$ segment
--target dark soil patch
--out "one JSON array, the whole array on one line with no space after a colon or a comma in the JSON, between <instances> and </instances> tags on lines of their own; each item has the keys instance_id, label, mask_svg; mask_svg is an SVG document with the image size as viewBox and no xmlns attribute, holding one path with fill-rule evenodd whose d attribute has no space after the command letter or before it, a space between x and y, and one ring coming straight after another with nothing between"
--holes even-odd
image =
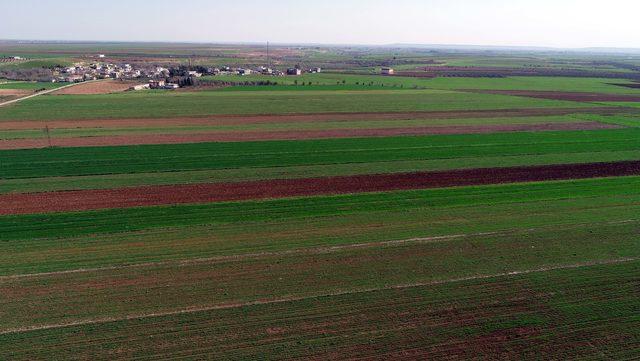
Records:
<instances>
[{"instance_id":1,"label":"dark soil patch","mask_svg":"<svg viewBox=\"0 0 640 361\"><path fill-rule=\"evenodd\" d=\"M615 83L610 83L609 85L619 86L622 87L634 89L640 89L640 83L636 83L638 82L634 83L627 84Z\"/></svg>"},{"instance_id":2,"label":"dark soil patch","mask_svg":"<svg viewBox=\"0 0 640 361\"><path fill-rule=\"evenodd\" d=\"M541 91L510 90L484 90L480 91L472 91L474 92L525 97L544 99L581 102L640 102L640 96L629 95L609 94L596 93L574 92Z\"/></svg>"},{"instance_id":3,"label":"dark soil patch","mask_svg":"<svg viewBox=\"0 0 640 361\"><path fill-rule=\"evenodd\" d=\"M388 191L521 182L640 175L640 161L628 161L626 162L579 164L460 170L449 171L347 176L320 178L256 181L231 183L175 185L171 186L151 186L101 190L90 190L26 194L9 194L0 196L0 215L77 211L114 208L123 208L160 205L268 199L305 196Z\"/></svg>"}]
</instances>

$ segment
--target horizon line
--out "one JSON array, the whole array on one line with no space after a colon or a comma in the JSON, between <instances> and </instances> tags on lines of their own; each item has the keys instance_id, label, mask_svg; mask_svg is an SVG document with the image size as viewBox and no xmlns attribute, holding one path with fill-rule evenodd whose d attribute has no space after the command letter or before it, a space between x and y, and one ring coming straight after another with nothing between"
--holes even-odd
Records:
<instances>
[{"instance_id":1,"label":"horizon line","mask_svg":"<svg viewBox=\"0 0 640 361\"><path fill-rule=\"evenodd\" d=\"M23 43L40 43L44 44L48 43L73 44L112 44L116 43L127 44L182 44L186 45L190 44L195 45L263 45L268 44L278 46L304 46L327 47L364 47L387 48L432 48L436 49L441 48L445 48L449 50L498 50L502 49L507 50L517 50L578 51L629 51L640 52L640 47L615 47L601 46L579 47L564 47L537 45L495 45L485 44L481 45L477 44L433 43L402 43L402 42L382 44L362 43L338 43L304 42L252 41L197 41L175 40L102 40L80 39L73 40L63 39L6 39L0 38L0 43L4 42Z\"/></svg>"}]
</instances>

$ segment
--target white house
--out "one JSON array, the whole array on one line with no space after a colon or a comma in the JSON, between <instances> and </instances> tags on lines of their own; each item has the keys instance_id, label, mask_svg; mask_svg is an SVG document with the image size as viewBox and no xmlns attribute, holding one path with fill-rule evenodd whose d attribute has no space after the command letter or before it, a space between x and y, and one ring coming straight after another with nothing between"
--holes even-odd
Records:
<instances>
[{"instance_id":1,"label":"white house","mask_svg":"<svg viewBox=\"0 0 640 361\"><path fill-rule=\"evenodd\" d=\"M135 85L130 89L136 91L148 89L150 88L150 85L148 84L143 84L139 85Z\"/></svg>"},{"instance_id":2,"label":"white house","mask_svg":"<svg viewBox=\"0 0 640 361\"><path fill-rule=\"evenodd\" d=\"M164 88L165 84L165 81L163 80L151 80L149 84L151 89L153 89Z\"/></svg>"},{"instance_id":3,"label":"white house","mask_svg":"<svg viewBox=\"0 0 640 361\"><path fill-rule=\"evenodd\" d=\"M381 70L381 74L384 75L393 75L395 72L393 68L387 67L383 67Z\"/></svg>"}]
</instances>

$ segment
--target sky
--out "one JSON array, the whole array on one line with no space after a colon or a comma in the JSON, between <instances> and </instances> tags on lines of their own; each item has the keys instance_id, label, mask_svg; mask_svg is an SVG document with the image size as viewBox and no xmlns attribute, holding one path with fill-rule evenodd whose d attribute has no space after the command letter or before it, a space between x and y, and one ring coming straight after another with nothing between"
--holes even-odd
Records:
<instances>
[{"instance_id":1,"label":"sky","mask_svg":"<svg viewBox=\"0 0 640 361\"><path fill-rule=\"evenodd\" d=\"M261 42L309 44L430 44L521 46L535 46L569 48L597 47L640 48L640 21L636 20L640 9L640 0L346 0L273 0L269 1L251 0L232 1L204 0L112 0L106 1L84 0L0 0L0 39L39 40L156 41L222 43L232 42L253 43Z\"/></svg>"}]
</instances>

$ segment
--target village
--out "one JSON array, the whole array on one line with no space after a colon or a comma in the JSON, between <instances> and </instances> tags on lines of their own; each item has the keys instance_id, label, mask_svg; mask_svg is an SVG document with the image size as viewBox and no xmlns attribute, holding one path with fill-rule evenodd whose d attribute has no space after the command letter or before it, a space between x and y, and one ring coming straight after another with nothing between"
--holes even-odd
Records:
<instances>
[{"instance_id":1,"label":"village","mask_svg":"<svg viewBox=\"0 0 640 361\"><path fill-rule=\"evenodd\" d=\"M217 76L234 75L245 76L255 74L270 76L299 76L305 73L319 73L323 70L318 67L311 68L305 71L298 66L281 71L267 66L262 66L255 69L240 67L236 68L227 66L218 67L188 66L173 67L151 66L147 65L138 66L127 63L121 64L106 62L93 62L88 64L78 63L68 67L57 67L53 69L51 82L76 83L105 79L124 80L135 80L146 79L149 83L133 86L131 90L156 89L176 89L181 87L195 84L194 80L203 76ZM105 55L100 54L97 58L104 59Z\"/></svg>"},{"instance_id":2,"label":"village","mask_svg":"<svg viewBox=\"0 0 640 361\"><path fill-rule=\"evenodd\" d=\"M120 63L116 61L107 62L105 54L91 55L92 61L80 62L76 63L71 66L57 66L50 68L40 69L37 79L33 79L33 75L28 73L4 74L5 78L21 81L44 81L56 83L77 83L107 79L127 81L138 81L129 90L160 89L176 89L187 86L192 86L200 83L197 79L205 76L225 76L234 75L241 76L258 75L278 77L289 76L300 76L305 73L312 74L320 73L324 70L319 67L312 67L304 70L298 64L283 71L267 66L260 66L255 68L222 66L223 67L191 66L191 62L187 65L175 66L139 63ZM20 56L0 57L0 62L21 62L31 60ZM389 67L381 67L380 75L394 75L394 69ZM138 83L146 81L142 84Z\"/></svg>"}]
</instances>

